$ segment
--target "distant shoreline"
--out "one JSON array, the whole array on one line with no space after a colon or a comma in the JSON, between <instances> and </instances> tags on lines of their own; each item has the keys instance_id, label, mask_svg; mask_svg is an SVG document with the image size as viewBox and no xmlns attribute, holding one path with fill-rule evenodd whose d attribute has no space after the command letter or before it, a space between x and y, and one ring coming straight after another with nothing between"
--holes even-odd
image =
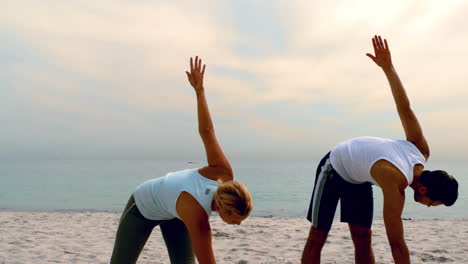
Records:
<instances>
[{"instance_id":1,"label":"distant shoreline","mask_svg":"<svg viewBox=\"0 0 468 264\"><path fill-rule=\"evenodd\" d=\"M88 209L24 209L4 208L0 208L0 214L3 213L62 213L69 214L92 213L100 213L121 214L123 211L115 210L110 210ZM407 217L402 217L403 221L422 221L441 220L468 221L468 218L464 217L451 217L443 218L439 217L429 218ZM305 217L295 216L290 216L268 215L258 215L254 214L250 217L260 218L264 218L268 219L272 218L277 219L306 219ZM374 216L374 220L378 221L382 220L382 216ZM339 220L339 214L335 215L335 220ZM217 214L212 214L213 217Z\"/></svg>"}]
</instances>

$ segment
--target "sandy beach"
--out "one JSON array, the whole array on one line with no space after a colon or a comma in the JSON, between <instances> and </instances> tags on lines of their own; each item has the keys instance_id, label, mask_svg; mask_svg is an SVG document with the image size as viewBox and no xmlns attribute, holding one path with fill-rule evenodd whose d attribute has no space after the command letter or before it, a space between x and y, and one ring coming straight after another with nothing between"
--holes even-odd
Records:
<instances>
[{"instance_id":1,"label":"sandy beach","mask_svg":"<svg viewBox=\"0 0 468 264\"><path fill-rule=\"evenodd\" d=\"M27 263L108 263L112 249L119 213L98 212L0 212L0 264ZM276 218L250 217L241 226L226 225L215 215L211 219L215 255L218 263L255 263L299 263L301 254L310 225L305 219L295 218ZM404 220L406 240L411 252L412 263L468 263L468 220L436 220ZM346 224L336 221L322 255L322 263L353 263L353 246ZM139 259L139 263L169 263L167 253L159 229L155 229ZM391 251L387 242L382 220L375 220L373 227L373 243L377 263L392 263Z\"/></svg>"}]
</instances>

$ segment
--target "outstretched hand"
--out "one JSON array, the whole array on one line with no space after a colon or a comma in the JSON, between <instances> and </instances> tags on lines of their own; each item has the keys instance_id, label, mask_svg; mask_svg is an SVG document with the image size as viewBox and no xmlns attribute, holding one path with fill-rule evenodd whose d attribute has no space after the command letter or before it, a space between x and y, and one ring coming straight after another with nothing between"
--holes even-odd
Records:
<instances>
[{"instance_id":1,"label":"outstretched hand","mask_svg":"<svg viewBox=\"0 0 468 264\"><path fill-rule=\"evenodd\" d=\"M392 63L391 56L387 41L385 38L383 42L382 40L381 36L376 35L372 40L373 45L375 54L375 56L369 53L365 54L374 61L377 65L383 69L388 69L392 67Z\"/></svg>"},{"instance_id":2,"label":"outstretched hand","mask_svg":"<svg viewBox=\"0 0 468 264\"><path fill-rule=\"evenodd\" d=\"M195 90L196 93L202 92L204 89L203 82L205 69L206 65L203 65L203 67L201 67L202 63L202 60L197 57L196 55L195 60L195 64L193 63L193 59L191 56L190 61L190 72L186 71L187 76L189 81L191 85Z\"/></svg>"}]
</instances>

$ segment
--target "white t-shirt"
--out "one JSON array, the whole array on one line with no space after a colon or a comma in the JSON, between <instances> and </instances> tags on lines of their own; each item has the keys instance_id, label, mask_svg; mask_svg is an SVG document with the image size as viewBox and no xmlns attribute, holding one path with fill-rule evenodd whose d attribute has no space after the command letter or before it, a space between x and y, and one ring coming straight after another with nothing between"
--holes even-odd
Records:
<instances>
[{"instance_id":1,"label":"white t-shirt","mask_svg":"<svg viewBox=\"0 0 468 264\"><path fill-rule=\"evenodd\" d=\"M133 194L136 204L142 215L146 218L152 220L167 220L175 218L180 218L177 213L176 208L176 203L180 194L184 191L193 196L204 209L209 217L211 214L211 206L214 193L219 185L218 182L214 181L203 176L198 173L198 168L168 173L166 176L147 181L136 188Z\"/></svg>"},{"instance_id":2,"label":"white t-shirt","mask_svg":"<svg viewBox=\"0 0 468 264\"><path fill-rule=\"evenodd\" d=\"M413 171L414 165L419 164L425 165L426 161L424 156L411 142L404 140L396 140L374 137L359 137L341 143L332 149L330 156L331 165L347 182L358 184L368 182L378 185L374 179L370 176L370 170L374 163L380 160L385 160L389 162L399 169L407 179L410 185L413 180Z\"/></svg>"}]
</instances>

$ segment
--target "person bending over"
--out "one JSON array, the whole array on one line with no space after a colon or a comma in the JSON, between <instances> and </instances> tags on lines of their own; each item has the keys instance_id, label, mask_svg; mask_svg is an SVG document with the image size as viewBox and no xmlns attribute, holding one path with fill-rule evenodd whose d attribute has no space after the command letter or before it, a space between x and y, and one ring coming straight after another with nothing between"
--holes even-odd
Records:
<instances>
[{"instance_id":1,"label":"person bending over","mask_svg":"<svg viewBox=\"0 0 468 264\"><path fill-rule=\"evenodd\" d=\"M409 100L392 63L390 51L386 40L382 41L381 36L376 36L372 39L375 55L367 54L384 72L389 82L398 113L406 135L406 140L396 140L374 137L362 137L351 139L337 145L322 160L317 169L315 182L307 218L312 224L302 257L302 263L320 263L320 256L333 220L337 204L339 199L341 206L341 221L348 223L355 249L355 263L375 263L374 257L371 245L371 227L373 215L373 201L372 184L380 187L383 193L383 217L387 235L395 263L410 263L410 255L404 239L403 223L401 217L405 200L405 189L409 187L414 190L414 200L429 207L443 204L447 206L454 204L458 196L458 184L456 180L444 171L438 170L432 171L424 170L425 164L430 154L429 147L418 121L410 106Z\"/></svg>"},{"instance_id":2,"label":"person bending over","mask_svg":"<svg viewBox=\"0 0 468 264\"><path fill-rule=\"evenodd\" d=\"M199 134L203 141L209 166L197 169L189 169L168 173L166 176L150 180L137 187L131 196L120 219L110 264L124 263L128 264L136 262L154 227L159 225L168 251L171 263L194 263L194 252L200 264L216 263L212 247L212 241L209 217L212 211L217 211L224 222L239 225L250 213L252 209L251 197L246 187L242 184L233 180L233 171L217 140L205 97L205 92L203 83L205 67L197 56L194 61L190 58L190 72L186 72L190 84L195 89L197 100Z\"/></svg>"}]
</instances>

